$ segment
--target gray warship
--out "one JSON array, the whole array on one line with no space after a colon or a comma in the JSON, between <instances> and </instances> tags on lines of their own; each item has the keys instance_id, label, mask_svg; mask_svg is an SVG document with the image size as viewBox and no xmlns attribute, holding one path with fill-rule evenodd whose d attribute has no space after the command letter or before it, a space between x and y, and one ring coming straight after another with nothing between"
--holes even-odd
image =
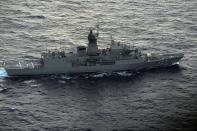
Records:
<instances>
[{"instance_id":1,"label":"gray warship","mask_svg":"<svg viewBox=\"0 0 197 131\"><path fill-rule=\"evenodd\" d=\"M2 66L5 70L9 76L22 76L37 75L60 74L65 74L88 73L107 73L123 71L136 71L144 69L148 69L162 67L168 67L173 65L177 63L184 55L183 53L164 54L148 53L143 53L139 48L132 46L133 47L115 41L111 38L111 43L109 48L103 49L98 49L97 41L99 33L97 27L97 31L94 33L92 28L90 31L88 37L88 46L79 46L76 48L78 52L74 53L72 52L66 53L66 51L61 49L55 50L49 50L41 53L41 58L35 61L29 61L17 62L17 64L10 64L4 61Z\"/></svg>"}]
</instances>

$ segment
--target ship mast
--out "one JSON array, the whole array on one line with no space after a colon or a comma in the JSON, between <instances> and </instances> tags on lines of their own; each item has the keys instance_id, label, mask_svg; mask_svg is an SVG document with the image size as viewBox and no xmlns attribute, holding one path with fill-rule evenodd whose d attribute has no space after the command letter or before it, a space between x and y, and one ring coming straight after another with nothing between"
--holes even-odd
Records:
<instances>
[{"instance_id":1,"label":"ship mast","mask_svg":"<svg viewBox=\"0 0 197 131\"><path fill-rule=\"evenodd\" d=\"M95 56L98 55L98 51L97 40L99 33L99 25L97 25L97 33L93 33L93 31L94 30L90 29L90 32L88 36L88 40L89 44L88 42L87 54L91 56Z\"/></svg>"},{"instance_id":2,"label":"ship mast","mask_svg":"<svg viewBox=\"0 0 197 131\"><path fill-rule=\"evenodd\" d=\"M99 33L99 24L96 25L97 29L97 32L96 35L98 39Z\"/></svg>"}]
</instances>

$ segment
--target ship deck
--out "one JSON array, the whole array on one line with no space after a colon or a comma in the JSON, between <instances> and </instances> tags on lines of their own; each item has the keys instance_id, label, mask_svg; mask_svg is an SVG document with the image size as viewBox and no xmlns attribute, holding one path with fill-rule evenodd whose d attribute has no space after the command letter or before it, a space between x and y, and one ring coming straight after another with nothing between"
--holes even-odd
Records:
<instances>
[{"instance_id":1,"label":"ship deck","mask_svg":"<svg viewBox=\"0 0 197 131\"><path fill-rule=\"evenodd\" d=\"M11 61L2 61L1 63L1 67L7 69L31 69L40 68L42 65L40 61L41 60L32 60L18 61L13 60Z\"/></svg>"}]
</instances>

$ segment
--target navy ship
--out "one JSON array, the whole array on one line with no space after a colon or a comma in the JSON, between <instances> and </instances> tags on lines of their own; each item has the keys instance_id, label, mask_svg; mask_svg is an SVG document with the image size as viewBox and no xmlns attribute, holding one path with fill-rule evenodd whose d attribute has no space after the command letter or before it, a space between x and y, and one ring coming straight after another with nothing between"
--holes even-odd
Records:
<instances>
[{"instance_id":1,"label":"navy ship","mask_svg":"<svg viewBox=\"0 0 197 131\"><path fill-rule=\"evenodd\" d=\"M131 47L125 44L117 42L112 39L111 42L110 47L105 49L98 49L97 41L99 33L97 27L97 31L95 34L91 28L88 37L88 43L87 47L85 46L77 46L77 52L75 53L72 52L66 53L66 51L61 49L55 50L49 50L41 53L41 58L35 61L29 61L17 62L17 64L11 64L8 62L3 62L2 66L5 70L9 76L22 76L37 75L60 74L86 73L103 73L103 72L107 73L123 71L138 71L138 70L155 68L164 67L168 67L173 65L177 63L184 55L183 53L160 54L152 53L144 53L138 48L133 46Z\"/></svg>"}]
</instances>

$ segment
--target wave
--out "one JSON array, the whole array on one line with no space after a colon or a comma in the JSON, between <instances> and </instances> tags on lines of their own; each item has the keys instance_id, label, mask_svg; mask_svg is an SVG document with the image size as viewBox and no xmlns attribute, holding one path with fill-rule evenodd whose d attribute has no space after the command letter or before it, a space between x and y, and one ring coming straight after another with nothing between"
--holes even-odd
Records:
<instances>
[{"instance_id":1,"label":"wave","mask_svg":"<svg viewBox=\"0 0 197 131\"><path fill-rule=\"evenodd\" d=\"M8 88L0 88L0 93L6 92Z\"/></svg>"},{"instance_id":2,"label":"wave","mask_svg":"<svg viewBox=\"0 0 197 131\"><path fill-rule=\"evenodd\" d=\"M45 19L46 17L42 15L32 15L30 16L25 16L24 18L37 19Z\"/></svg>"}]
</instances>

